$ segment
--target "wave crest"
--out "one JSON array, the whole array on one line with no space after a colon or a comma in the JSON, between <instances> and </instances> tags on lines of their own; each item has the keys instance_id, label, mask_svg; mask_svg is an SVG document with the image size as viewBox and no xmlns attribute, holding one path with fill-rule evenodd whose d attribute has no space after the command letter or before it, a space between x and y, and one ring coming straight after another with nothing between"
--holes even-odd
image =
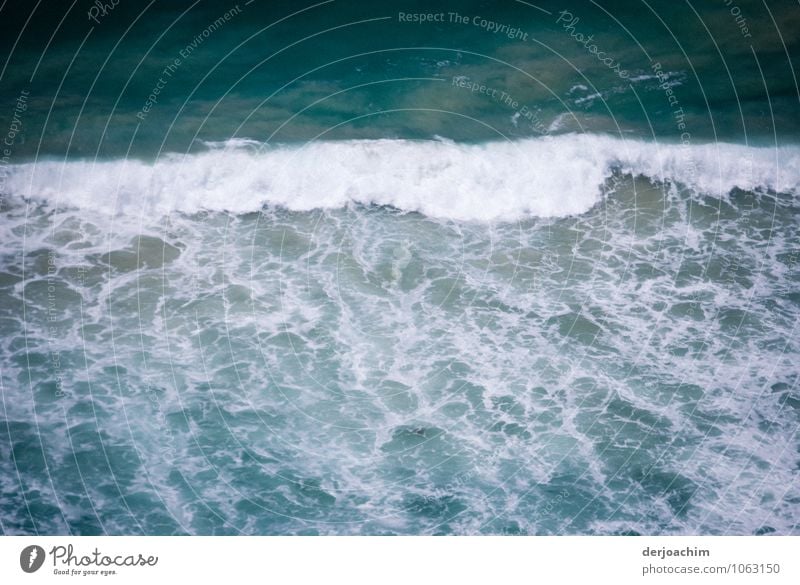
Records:
<instances>
[{"instance_id":1,"label":"wave crest","mask_svg":"<svg viewBox=\"0 0 800 585\"><path fill-rule=\"evenodd\" d=\"M54 204L126 214L164 214L176 211L224 210L237 213L257 211L264 205L279 205L296 211L342 207L353 203L388 205L434 217L472 221L505 221L531 216L554 217L584 213L601 200L603 185L615 170L635 176L640 174L656 181L677 182L697 191L723 197L733 189L797 192L800 181L800 147L760 148L721 143L701 145L660 144L595 135L563 135L516 141L467 145L446 141L366 140L312 143L304 146L258 146L254 141L237 139L213 145L208 152L183 155L167 154L151 164L136 160L41 162L7 166L6 193Z\"/></svg>"}]
</instances>

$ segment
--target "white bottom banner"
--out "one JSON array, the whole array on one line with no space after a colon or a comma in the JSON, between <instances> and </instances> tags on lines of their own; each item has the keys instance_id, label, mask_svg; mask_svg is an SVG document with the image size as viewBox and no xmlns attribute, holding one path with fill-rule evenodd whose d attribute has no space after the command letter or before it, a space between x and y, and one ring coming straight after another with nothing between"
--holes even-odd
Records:
<instances>
[{"instance_id":1,"label":"white bottom banner","mask_svg":"<svg viewBox=\"0 0 800 585\"><path fill-rule=\"evenodd\" d=\"M799 537L46 537L0 537L0 584L65 582L78 583L187 583L189 578L205 583L231 579L242 582L379 584L481 583L541 583L543 579L567 582L660 583L760 583L767 584L800 583Z\"/></svg>"}]
</instances>

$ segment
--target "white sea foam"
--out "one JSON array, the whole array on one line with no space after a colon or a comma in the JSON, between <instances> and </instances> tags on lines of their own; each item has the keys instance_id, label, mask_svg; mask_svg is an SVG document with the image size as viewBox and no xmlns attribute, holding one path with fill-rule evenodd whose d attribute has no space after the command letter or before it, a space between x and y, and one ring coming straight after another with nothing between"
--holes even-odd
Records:
<instances>
[{"instance_id":1,"label":"white sea foam","mask_svg":"<svg viewBox=\"0 0 800 585\"><path fill-rule=\"evenodd\" d=\"M470 145L441 141L375 140L312 143L305 146L256 147L253 141L237 139L224 144L214 143L205 154L165 155L152 164L136 160L45 162L10 165L5 182L7 193L61 205L128 214L164 214L175 211L190 212L201 210L256 211L266 204L301 210L342 207L354 203L387 205L440 218L481 221L513 220L529 216L553 217L582 214L602 199L603 185L615 170L666 182L677 182L704 193L723 197L735 187L747 190L765 189L794 193L800 185L800 147L760 148L721 143L701 145L660 144L595 135L562 135L515 141Z\"/></svg>"}]
</instances>

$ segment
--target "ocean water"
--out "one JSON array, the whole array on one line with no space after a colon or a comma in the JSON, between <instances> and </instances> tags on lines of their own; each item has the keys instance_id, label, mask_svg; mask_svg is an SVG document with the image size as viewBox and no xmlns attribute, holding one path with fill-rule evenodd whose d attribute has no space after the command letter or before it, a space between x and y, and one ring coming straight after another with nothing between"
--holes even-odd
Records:
<instances>
[{"instance_id":1,"label":"ocean water","mask_svg":"<svg viewBox=\"0 0 800 585\"><path fill-rule=\"evenodd\" d=\"M371 6L348 2L120 3L114 5L44 3L0 6L4 63L0 74L0 412L0 533L13 534L798 534L800 501L800 93L797 86L800 10L795 2L718 2L696 7L665 3L386 2Z\"/></svg>"}]
</instances>

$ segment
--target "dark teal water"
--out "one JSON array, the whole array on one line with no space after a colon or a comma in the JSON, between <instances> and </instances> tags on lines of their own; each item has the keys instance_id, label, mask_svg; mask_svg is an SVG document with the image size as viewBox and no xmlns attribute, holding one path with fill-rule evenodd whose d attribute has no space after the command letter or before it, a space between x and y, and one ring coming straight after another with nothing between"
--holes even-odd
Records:
<instances>
[{"instance_id":1,"label":"dark teal water","mask_svg":"<svg viewBox=\"0 0 800 585\"><path fill-rule=\"evenodd\" d=\"M800 413L798 320L800 316L800 95L797 84L800 13L797 2L640 2L564 3L548 2L137 2L121 0L115 5L5 2L0 13L0 533L26 534L797 534L800 524Z\"/></svg>"},{"instance_id":2,"label":"dark teal water","mask_svg":"<svg viewBox=\"0 0 800 585\"><path fill-rule=\"evenodd\" d=\"M68 152L71 156L118 156L130 151L144 157L160 150L183 152L197 140L224 140L235 136L280 142L310 140L324 132L324 139L367 138L429 138L438 135L460 141L538 136L561 115L560 131L604 131L670 141L688 130L695 141L770 142L796 142L800 123L794 63L798 62L797 7L793 1L738 3L750 36L745 36L724 1L703 3L695 8L675 2L613 2L575 7L573 29L561 2L539 2L540 11L522 2L330 2L319 5L290 2L239 2L239 12L230 2L121 2L96 24L86 16L92 3L80 2L66 15L61 3L43 3L31 19L24 2L4 6L1 39L4 56L13 48L2 76L0 123L6 128L19 92L30 91L25 130L15 145L15 157ZM446 22L399 23L399 14L441 13ZM492 97L452 85L455 76L499 91ZM161 77L167 82L144 121L136 118ZM526 41L489 30L484 21L519 29ZM511 118L525 106L537 115L537 121ZM202 33L227 12L231 18L203 38ZM671 103L660 83L674 84L676 102ZM674 110L685 112L686 130L677 128ZM176 58L182 62L170 77L161 74ZM606 64L589 51L592 45L608 60ZM656 62L668 78L654 78ZM450 22L452 13L466 19L467 23ZM516 108L498 97L504 90ZM622 79L611 64L630 74ZM187 50L200 34L200 43Z\"/></svg>"}]
</instances>

